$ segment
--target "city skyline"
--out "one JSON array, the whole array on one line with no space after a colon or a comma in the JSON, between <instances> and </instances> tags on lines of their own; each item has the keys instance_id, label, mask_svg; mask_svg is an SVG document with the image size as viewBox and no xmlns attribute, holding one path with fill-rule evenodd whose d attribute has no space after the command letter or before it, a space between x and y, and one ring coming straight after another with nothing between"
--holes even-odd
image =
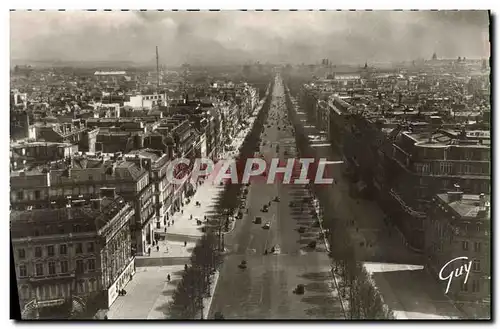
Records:
<instances>
[{"instance_id":1,"label":"city skyline","mask_svg":"<svg viewBox=\"0 0 500 329\"><path fill-rule=\"evenodd\" d=\"M440 58L487 58L489 54L489 19L487 11L368 11L260 12L229 11L215 12L127 12L57 11L35 12L17 11L11 13L11 60L70 61L100 61L112 59L140 64L149 64L155 61L154 48L159 46L161 65L176 65L184 63L205 64L240 64L250 61L272 62L309 63L328 57L335 64L350 64L363 62L396 61L407 61L419 58L428 59L435 51Z\"/></svg>"}]
</instances>

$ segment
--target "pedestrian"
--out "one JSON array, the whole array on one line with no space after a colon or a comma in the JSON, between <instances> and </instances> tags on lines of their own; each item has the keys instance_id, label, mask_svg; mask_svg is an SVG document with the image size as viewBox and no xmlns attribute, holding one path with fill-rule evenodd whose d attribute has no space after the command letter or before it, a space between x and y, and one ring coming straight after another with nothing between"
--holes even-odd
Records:
<instances>
[{"instance_id":1,"label":"pedestrian","mask_svg":"<svg viewBox=\"0 0 500 329\"><path fill-rule=\"evenodd\" d=\"M175 222L173 221L175 220L172 220L172 224L173 226Z\"/></svg>"},{"instance_id":2,"label":"pedestrian","mask_svg":"<svg viewBox=\"0 0 500 329\"><path fill-rule=\"evenodd\" d=\"M184 242L184 247L188 246L187 245L187 242L185 240Z\"/></svg>"},{"instance_id":3,"label":"pedestrian","mask_svg":"<svg viewBox=\"0 0 500 329\"><path fill-rule=\"evenodd\" d=\"M170 282L171 282L171 277L169 273L167 276L167 281Z\"/></svg>"},{"instance_id":4,"label":"pedestrian","mask_svg":"<svg viewBox=\"0 0 500 329\"><path fill-rule=\"evenodd\" d=\"M165 234L167 231L167 227L165 227L164 230ZM167 225L170 226L170 225L171 224Z\"/></svg>"},{"instance_id":5,"label":"pedestrian","mask_svg":"<svg viewBox=\"0 0 500 329\"><path fill-rule=\"evenodd\" d=\"M183 209L181 209L181 214L183 214Z\"/></svg>"},{"instance_id":6,"label":"pedestrian","mask_svg":"<svg viewBox=\"0 0 500 329\"><path fill-rule=\"evenodd\" d=\"M188 270L188 266L186 263L184 266L184 270L187 271Z\"/></svg>"},{"instance_id":7,"label":"pedestrian","mask_svg":"<svg viewBox=\"0 0 500 329\"><path fill-rule=\"evenodd\" d=\"M148 255L152 254L151 253L151 249L152 248L148 247Z\"/></svg>"},{"instance_id":8,"label":"pedestrian","mask_svg":"<svg viewBox=\"0 0 500 329\"><path fill-rule=\"evenodd\" d=\"M159 252L159 245L156 245L157 249L157 252Z\"/></svg>"},{"instance_id":9,"label":"pedestrian","mask_svg":"<svg viewBox=\"0 0 500 329\"><path fill-rule=\"evenodd\" d=\"M191 221L193 219L193 215L191 213L190 218Z\"/></svg>"}]
</instances>

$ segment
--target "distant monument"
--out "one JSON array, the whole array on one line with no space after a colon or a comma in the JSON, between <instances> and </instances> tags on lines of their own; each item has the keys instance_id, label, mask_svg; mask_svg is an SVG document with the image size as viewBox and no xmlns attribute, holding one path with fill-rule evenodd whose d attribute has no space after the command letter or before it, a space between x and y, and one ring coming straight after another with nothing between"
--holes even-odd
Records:
<instances>
[{"instance_id":1,"label":"distant monument","mask_svg":"<svg viewBox=\"0 0 500 329\"><path fill-rule=\"evenodd\" d=\"M435 52L434 52L432 56L432 60L435 60L433 61L437 60L437 56Z\"/></svg>"}]
</instances>

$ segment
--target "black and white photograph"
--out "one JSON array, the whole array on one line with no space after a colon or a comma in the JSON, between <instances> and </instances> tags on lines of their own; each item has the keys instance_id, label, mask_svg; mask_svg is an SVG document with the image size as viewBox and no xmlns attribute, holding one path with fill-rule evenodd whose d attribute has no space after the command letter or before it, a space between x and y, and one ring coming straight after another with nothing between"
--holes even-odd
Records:
<instances>
[{"instance_id":1,"label":"black and white photograph","mask_svg":"<svg viewBox=\"0 0 500 329\"><path fill-rule=\"evenodd\" d=\"M491 320L492 274L492 32L493 13L487 10L176 10L22 10L9 12L9 124L9 210L11 307L20 309L15 320L219 320L326 320L330 321L441 320Z\"/></svg>"}]
</instances>

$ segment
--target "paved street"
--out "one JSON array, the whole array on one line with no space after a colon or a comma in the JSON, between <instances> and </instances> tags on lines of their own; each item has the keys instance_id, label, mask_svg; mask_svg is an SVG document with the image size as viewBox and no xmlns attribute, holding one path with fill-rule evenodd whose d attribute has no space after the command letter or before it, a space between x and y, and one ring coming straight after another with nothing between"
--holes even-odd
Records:
<instances>
[{"instance_id":1,"label":"paved street","mask_svg":"<svg viewBox=\"0 0 500 329\"><path fill-rule=\"evenodd\" d=\"M331 286L330 261L325 251L325 247L318 238L319 228L312 227L314 220L308 213L308 208L290 207L288 202L301 200L307 193L301 185L266 184L262 182L255 182L250 185L247 200L249 212L236 226L233 232L225 236L225 243L228 253L224 262L210 312L212 317L216 311L222 312L227 319L333 319L342 318L340 303ZM271 124L265 131L262 140L271 143L280 142L280 158L284 158L283 149L293 141L291 133L278 129L277 123L286 113L284 106L283 87L277 82L273 91L273 100L266 125ZM261 149L267 161L276 156L275 145L268 144ZM276 196L280 196L280 202L272 202L269 211L265 213L260 211L263 205L271 201ZM281 251L278 255L271 254L264 255L264 251L276 245L280 245ZM305 284L305 295L295 295L293 291L297 284ZM316 250L308 248L307 244L313 240L319 241ZM243 259L249 264L246 269L237 268ZM262 216L262 224L253 224L255 216ZM299 235L298 226L308 227L305 233ZM271 224L270 229L261 228L267 221Z\"/></svg>"},{"instance_id":2,"label":"paved street","mask_svg":"<svg viewBox=\"0 0 500 329\"><path fill-rule=\"evenodd\" d=\"M384 300L399 318L444 318L456 317L460 314L443 293L442 289L435 280L423 267L424 262L420 255L413 252L406 247L397 232L384 224L384 214L373 200L354 199L349 196L349 188L347 179L342 175L343 165L334 165L329 168L336 182L327 188L329 197L325 211L330 211L334 213L336 218L350 220L350 233L357 248L358 259L369 262L366 267L369 272L374 273L373 278L383 296ZM310 141L314 155L318 158L326 158L330 161L342 161L342 156L331 147L325 133L317 129L306 113L298 107L294 109L296 114L296 122L300 122L304 132ZM364 241L364 246L359 245Z\"/></svg>"}]
</instances>

